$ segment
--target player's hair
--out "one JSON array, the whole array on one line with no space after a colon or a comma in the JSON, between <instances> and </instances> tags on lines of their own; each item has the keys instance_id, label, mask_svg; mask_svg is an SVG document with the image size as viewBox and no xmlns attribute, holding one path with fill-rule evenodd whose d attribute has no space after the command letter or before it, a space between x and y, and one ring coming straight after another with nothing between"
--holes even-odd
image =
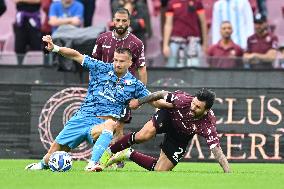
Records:
<instances>
[{"instance_id":1,"label":"player's hair","mask_svg":"<svg viewBox=\"0 0 284 189\"><path fill-rule=\"evenodd\" d=\"M132 53L130 49L129 48L119 47L115 49L115 52L119 54L127 53L129 56L131 60L132 58Z\"/></svg>"},{"instance_id":2,"label":"player's hair","mask_svg":"<svg viewBox=\"0 0 284 189\"><path fill-rule=\"evenodd\" d=\"M209 109L213 106L215 99L216 96L215 91L214 93L211 89L203 88L202 89L196 92L195 95L199 101L204 101L206 103L205 108L205 109Z\"/></svg>"},{"instance_id":3,"label":"player's hair","mask_svg":"<svg viewBox=\"0 0 284 189\"><path fill-rule=\"evenodd\" d=\"M121 7L117 9L116 10L114 14L115 15L117 13L123 14L127 14L129 19L130 17L130 11L129 13L128 9Z\"/></svg>"},{"instance_id":4,"label":"player's hair","mask_svg":"<svg viewBox=\"0 0 284 189\"><path fill-rule=\"evenodd\" d=\"M230 21L226 20L221 22L221 26L224 24L228 24L232 25Z\"/></svg>"}]
</instances>

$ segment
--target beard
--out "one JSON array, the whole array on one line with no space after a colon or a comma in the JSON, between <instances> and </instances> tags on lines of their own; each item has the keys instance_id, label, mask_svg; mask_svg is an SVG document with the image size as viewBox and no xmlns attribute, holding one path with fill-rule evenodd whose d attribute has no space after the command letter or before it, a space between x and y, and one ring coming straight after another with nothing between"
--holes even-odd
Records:
<instances>
[{"instance_id":1,"label":"beard","mask_svg":"<svg viewBox=\"0 0 284 189\"><path fill-rule=\"evenodd\" d=\"M122 35L126 33L128 29L128 26L124 27L126 28L120 27L115 27L115 30L117 34Z\"/></svg>"}]
</instances>

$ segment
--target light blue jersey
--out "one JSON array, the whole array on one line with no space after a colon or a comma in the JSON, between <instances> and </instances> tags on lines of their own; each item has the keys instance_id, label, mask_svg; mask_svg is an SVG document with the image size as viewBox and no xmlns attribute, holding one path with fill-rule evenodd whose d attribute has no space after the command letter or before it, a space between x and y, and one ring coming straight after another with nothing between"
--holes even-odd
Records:
<instances>
[{"instance_id":1,"label":"light blue jersey","mask_svg":"<svg viewBox=\"0 0 284 189\"><path fill-rule=\"evenodd\" d=\"M88 92L84 102L81 107L79 111L87 116L111 116L115 118L121 118L122 113L129 101L134 98L140 98L149 95L150 93L146 88L144 84L133 76L130 72L127 72L122 78L118 78L115 74L114 65L110 63L106 63L92 58L88 56L85 56L83 62L83 67L88 69L90 73L90 78Z\"/></svg>"},{"instance_id":2,"label":"light blue jersey","mask_svg":"<svg viewBox=\"0 0 284 189\"><path fill-rule=\"evenodd\" d=\"M88 69L90 72L90 77L89 86L86 98L77 112L66 124L55 140L59 145L67 145L72 149L78 146L82 142L86 140L90 143L93 143L93 139L91 133L92 128L106 121L96 117L99 116L110 116L119 119L129 100L146 96L150 93L142 82L136 79L133 75L128 72L120 80L115 74L114 69L114 65L109 63L105 63L92 58L88 56L85 56L83 62L83 67ZM106 143L106 147L107 147L111 139L105 142L106 138L102 138L103 142ZM98 156L100 157L100 152Z\"/></svg>"}]
</instances>

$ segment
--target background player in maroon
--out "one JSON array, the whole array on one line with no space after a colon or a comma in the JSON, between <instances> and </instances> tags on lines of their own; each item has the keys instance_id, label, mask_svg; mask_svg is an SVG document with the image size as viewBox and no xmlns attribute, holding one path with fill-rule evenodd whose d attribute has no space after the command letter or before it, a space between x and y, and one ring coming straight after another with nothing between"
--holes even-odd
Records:
<instances>
[{"instance_id":1,"label":"background player in maroon","mask_svg":"<svg viewBox=\"0 0 284 189\"><path fill-rule=\"evenodd\" d=\"M105 166L111 165L113 162L124 160L128 158L139 165L148 170L163 171L168 171L173 169L184 155L188 144L195 134L197 134L205 138L208 146L225 172L230 172L230 168L227 160L221 149L216 129L216 119L212 110L211 109L215 100L215 94L212 90L202 89L193 96L187 93L181 91L177 91L173 93L166 93L164 91L153 93L145 98L132 100L130 103L130 107L134 109L147 102L151 102L154 100L165 98L165 100L160 100L155 102L155 106L162 108L156 112L150 121L148 121L140 131L131 133L125 136L120 140L109 148L104 154ZM165 133L163 144L162 142L160 157L157 159L127 148L134 144L142 143L147 141L154 137L157 134L161 134ZM110 158L108 157L118 152L121 152Z\"/></svg>"},{"instance_id":2,"label":"background player in maroon","mask_svg":"<svg viewBox=\"0 0 284 189\"><path fill-rule=\"evenodd\" d=\"M129 69L132 75L136 76L137 78L145 84L147 83L147 74L145 62L144 46L141 40L134 35L128 31L130 24L130 15L128 9L120 8L115 12L113 20L114 26L114 30L103 33L99 35L97 39L96 44L93 50L93 57L97 59L101 60L105 62L113 62L113 56L114 50L118 47L129 48L131 51L133 56L132 61L132 65Z\"/></svg>"}]
</instances>

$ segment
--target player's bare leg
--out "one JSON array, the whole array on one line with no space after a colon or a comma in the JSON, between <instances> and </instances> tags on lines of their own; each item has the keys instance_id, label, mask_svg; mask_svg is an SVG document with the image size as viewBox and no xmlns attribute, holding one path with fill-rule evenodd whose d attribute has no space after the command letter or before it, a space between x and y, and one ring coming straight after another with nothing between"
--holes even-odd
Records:
<instances>
[{"instance_id":1,"label":"player's bare leg","mask_svg":"<svg viewBox=\"0 0 284 189\"><path fill-rule=\"evenodd\" d=\"M93 147L91 159L85 168L86 172L87 171L97 172L102 171L103 168L100 166L99 161L102 155L108 146L111 141L113 137L113 133L115 130L119 122L113 119L107 119L104 123L97 125L94 126L91 131L91 134L94 140L95 141L96 141Z\"/></svg>"},{"instance_id":2,"label":"player's bare leg","mask_svg":"<svg viewBox=\"0 0 284 189\"><path fill-rule=\"evenodd\" d=\"M155 166L154 170L157 171L168 171L172 170L175 166L168 158L165 153L161 150L160 156Z\"/></svg>"}]
</instances>

